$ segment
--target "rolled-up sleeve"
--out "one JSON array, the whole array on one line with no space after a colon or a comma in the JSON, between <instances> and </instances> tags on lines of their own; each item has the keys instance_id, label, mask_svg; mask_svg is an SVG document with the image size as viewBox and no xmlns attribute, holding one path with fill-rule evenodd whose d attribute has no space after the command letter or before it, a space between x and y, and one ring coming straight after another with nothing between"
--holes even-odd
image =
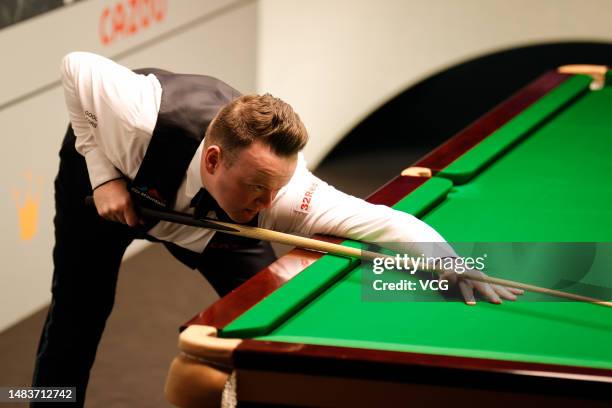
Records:
<instances>
[{"instance_id":1,"label":"rolled-up sleeve","mask_svg":"<svg viewBox=\"0 0 612 408\"><path fill-rule=\"evenodd\" d=\"M134 176L144 155L155 125L161 96L161 86L154 76L139 75L127 68L103 56L85 52L72 52L64 57L61 64L61 76L69 118L76 137L75 149L85 157L91 184L94 189L107 181L125 176Z\"/></svg>"},{"instance_id":2,"label":"rolled-up sleeve","mask_svg":"<svg viewBox=\"0 0 612 408\"><path fill-rule=\"evenodd\" d=\"M80 64L79 55L84 53L72 53L65 56L62 61L61 68L61 78L64 91L66 106L68 111L70 122L76 137L75 147L78 152L85 157L91 184L93 189L110 180L116 179L121 177L121 173L113 164L95 141L93 133L82 105L77 90L77 86L83 81L79 81L79 70L83 68L87 64ZM87 90L81 88L80 93L87 93ZM93 95L89 95L89 99L93 99Z\"/></svg>"}]
</instances>

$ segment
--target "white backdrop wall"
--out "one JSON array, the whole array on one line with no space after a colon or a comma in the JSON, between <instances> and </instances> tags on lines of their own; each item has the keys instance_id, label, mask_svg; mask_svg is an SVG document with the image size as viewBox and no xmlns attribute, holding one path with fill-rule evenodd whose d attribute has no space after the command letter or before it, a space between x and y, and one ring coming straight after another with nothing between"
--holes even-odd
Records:
<instances>
[{"instance_id":1,"label":"white backdrop wall","mask_svg":"<svg viewBox=\"0 0 612 408\"><path fill-rule=\"evenodd\" d=\"M100 53L130 67L154 66L179 72L204 73L220 77L242 91L268 91L291 103L304 121L312 137L305 153L311 165L316 165L344 134L386 101L427 76L468 59L502 49L537 43L577 40L612 41L611 2L604 0L427 0L332 0L148 0L84 0L0 30L0 124L3 132L0 147L2 153L0 210L3 214L0 235L3 262L0 277L0 331L43 306L50 300L53 200L53 179L57 170L57 153L67 121L58 79L58 64L63 55L72 50L86 50ZM143 5L154 4L156 8L146 27L142 20L149 13ZM113 18L124 25L119 34L113 34Z\"/></svg>"},{"instance_id":2,"label":"white backdrop wall","mask_svg":"<svg viewBox=\"0 0 612 408\"><path fill-rule=\"evenodd\" d=\"M305 152L311 166L316 165L343 136L370 113L408 87L437 72L469 59L503 49L536 43L575 40L612 41L612 26L609 21L612 10L612 2L604 0L385 0L376 2L369 0L312 0L308 1L260 0L260 13L257 88L280 96L290 102L301 116L312 136ZM371 135L375 137L390 137L394 135Z\"/></svg>"},{"instance_id":3,"label":"white backdrop wall","mask_svg":"<svg viewBox=\"0 0 612 408\"><path fill-rule=\"evenodd\" d=\"M242 91L255 91L257 3L253 1L207 0L155 0L130 2L126 0L84 0L0 30L0 120L2 135L0 139L1 169L0 211L3 215L0 236L2 263L0 275L0 331L49 303L52 271L51 253L54 242L52 220L54 214L53 183L59 161L57 155L68 121L59 80L59 66L62 56L73 50L91 51L110 57L131 68L158 67L177 72L204 73L222 78ZM125 26L113 35L113 18ZM155 6L154 11L145 9L147 4ZM142 22L148 15L148 27ZM129 249L130 254L137 250L136 246ZM85 264L82 273L88 273Z\"/></svg>"}]
</instances>

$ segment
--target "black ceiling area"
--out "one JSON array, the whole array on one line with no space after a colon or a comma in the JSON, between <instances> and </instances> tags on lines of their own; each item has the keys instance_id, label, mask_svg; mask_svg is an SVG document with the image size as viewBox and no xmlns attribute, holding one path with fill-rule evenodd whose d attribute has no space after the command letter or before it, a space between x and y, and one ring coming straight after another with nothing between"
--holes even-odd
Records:
<instances>
[{"instance_id":1,"label":"black ceiling area","mask_svg":"<svg viewBox=\"0 0 612 408\"><path fill-rule=\"evenodd\" d=\"M393 151L413 148L420 151L432 149L459 131L546 71L568 64L595 64L612 66L612 44L581 42L560 43L533 45L505 50L470 60L433 75L402 92L375 111L349 132L321 163L321 168L335 160L374 151ZM402 163L406 166L412 163Z\"/></svg>"}]
</instances>

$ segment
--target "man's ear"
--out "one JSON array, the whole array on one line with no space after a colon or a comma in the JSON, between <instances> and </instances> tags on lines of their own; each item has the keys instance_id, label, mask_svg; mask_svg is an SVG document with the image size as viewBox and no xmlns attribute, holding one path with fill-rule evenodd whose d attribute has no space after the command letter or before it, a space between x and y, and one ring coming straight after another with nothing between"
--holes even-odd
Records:
<instances>
[{"instance_id":1,"label":"man's ear","mask_svg":"<svg viewBox=\"0 0 612 408\"><path fill-rule=\"evenodd\" d=\"M206 170L209 174L214 174L221 165L221 148L217 145L212 145L205 149L203 160L204 166Z\"/></svg>"}]
</instances>

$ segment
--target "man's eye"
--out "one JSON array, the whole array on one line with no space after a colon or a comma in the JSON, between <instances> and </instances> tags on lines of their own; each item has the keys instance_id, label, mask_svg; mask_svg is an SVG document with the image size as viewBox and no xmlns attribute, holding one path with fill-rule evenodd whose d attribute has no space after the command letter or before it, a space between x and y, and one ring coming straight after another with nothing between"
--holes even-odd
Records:
<instances>
[{"instance_id":1,"label":"man's eye","mask_svg":"<svg viewBox=\"0 0 612 408\"><path fill-rule=\"evenodd\" d=\"M253 190L258 192L263 191L264 187L259 185L254 185L252 186Z\"/></svg>"}]
</instances>

